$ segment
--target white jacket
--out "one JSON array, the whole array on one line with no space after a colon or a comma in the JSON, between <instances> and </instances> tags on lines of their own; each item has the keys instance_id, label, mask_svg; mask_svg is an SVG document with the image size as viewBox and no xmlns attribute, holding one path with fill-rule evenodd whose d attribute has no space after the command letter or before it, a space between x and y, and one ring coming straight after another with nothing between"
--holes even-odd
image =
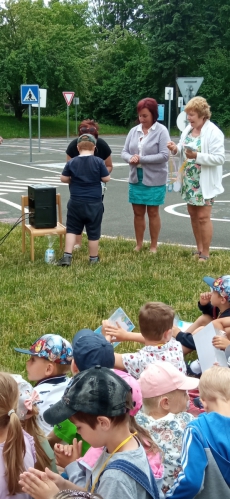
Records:
<instances>
[{"instance_id":1,"label":"white jacket","mask_svg":"<svg viewBox=\"0 0 230 499\"><path fill-rule=\"evenodd\" d=\"M201 152L197 154L196 164L201 165L200 185L204 199L210 199L224 192L224 189L222 185L222 166L225 161L224 136L221 130L208 119L204 124L201 130ZM189 124L182 133L179 143L177 146L178 150L177 155L180 155L181 165L183 162L183 144L188 134L192 128L190 124Z\"/></svg>"}]
</instances>

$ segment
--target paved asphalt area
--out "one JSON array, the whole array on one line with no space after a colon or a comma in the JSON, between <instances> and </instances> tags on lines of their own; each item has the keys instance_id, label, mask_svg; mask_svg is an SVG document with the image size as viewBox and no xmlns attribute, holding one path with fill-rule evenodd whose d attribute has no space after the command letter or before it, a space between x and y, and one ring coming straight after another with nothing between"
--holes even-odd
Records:
<instances>
[{"instance_id":1,"label":"paved asphalt area","mask_svg":"<svg viewBox=\"0 0 230 499\"><path fill-rule=\"evenodd\" d=\"M68 186L60 182L60 174L65 164L67 142L66 138L56 139L41 139L41 153L38 152L38 139L33 139L33 146L32 163L30 163L29 148L29 139L4 140L0 148L0 221L13 224L21 214L21 195L27 195L29 185L45 183L56 187L57 191L61 193L62 201L63 220L65 224L66 207L69 196ZM121 152L126 136L102 136L111 147L114 167L104 200L105 210L102 227L102 234L109 236L122 236L126 238L134 238L132 206L128 202L128 166L121 158ZM165 206L160 208L162 227L159 240L163 242L186 245L194 245L194 240L186 207L179 194L167 192ZM212 247L230 249L230 140L226 139L225 143L226 149L226 160L223 171L223 183L225 190L223 194L217 198L212 213L214 228ZM146 227L145 240L149 241L149 231Z\"/></svg>"}]
</instances>

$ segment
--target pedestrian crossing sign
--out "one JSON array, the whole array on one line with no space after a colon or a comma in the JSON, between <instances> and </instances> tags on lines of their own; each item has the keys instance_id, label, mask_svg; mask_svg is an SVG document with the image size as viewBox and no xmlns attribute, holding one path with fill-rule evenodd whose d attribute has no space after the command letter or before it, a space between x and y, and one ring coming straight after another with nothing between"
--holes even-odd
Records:
<instances>
[{"instance_id":1,"label":"pedestrian crossing sign","mask_svg":"<svg viewBox=\"0 0 230 499\"><path fill-rule=\"evenodd\" d=\"M21 104L27 104L25 105L35 104L39 104L39 87L40 86L32 84L34 85L21 85Z\"/></svg>"}]
</instances>

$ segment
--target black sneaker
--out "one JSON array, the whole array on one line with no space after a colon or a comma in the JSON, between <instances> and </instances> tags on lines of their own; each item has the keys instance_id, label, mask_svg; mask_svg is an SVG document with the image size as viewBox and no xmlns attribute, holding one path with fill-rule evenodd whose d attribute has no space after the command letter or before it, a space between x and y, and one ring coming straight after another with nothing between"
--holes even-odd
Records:
<instances>
[{"instance_id":1,"label":"black sneaker","mask_svg":"<svg viewBox=\"0 0 230 499\"><path fill-rule=\"evenodd\" d=\"M100 260L99 256L95 257L90 257L89 259L89 263L92 264L99 263L100 261Z\"/></svg>"},{"instance_id":2,"label":"black sneaker","mask_svg":"<svg viewBox=\"0 0 230 499\"><path fill-rule=\"evenodd\" d=\"M66 255L64 254L62 258L57 261L56 264L58 266L70 266L72 261L72 255Z\"/></svg>"}]
</instances>

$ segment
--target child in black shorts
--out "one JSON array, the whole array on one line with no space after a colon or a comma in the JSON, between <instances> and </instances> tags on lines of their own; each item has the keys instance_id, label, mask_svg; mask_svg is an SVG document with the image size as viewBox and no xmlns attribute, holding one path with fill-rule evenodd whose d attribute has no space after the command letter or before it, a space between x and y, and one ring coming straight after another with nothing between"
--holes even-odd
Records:
<instances>
[{"instance_id":1,"label":"child in black shorts","mask_svg":"<svg viewBox=\"0 0 230 499\"><path fill-rule=\"evenodd\" d=\"M96 140L94 136L90 134L84 134L79 137L77 147L80 155L67 162L61 176L61 181L70 184L70 199L67 206L66 238L64 255L56 264L60 266L71 266L73 248L75 243L76 235L80 235L85 227L88 239L90 264L99 262L98 252L98 248L101 231L101 225L103 213L102 193L101 182L108 182L110 178L108 171L103 160L93 155L96 145Z\"/></svg>"}]
</instances>

